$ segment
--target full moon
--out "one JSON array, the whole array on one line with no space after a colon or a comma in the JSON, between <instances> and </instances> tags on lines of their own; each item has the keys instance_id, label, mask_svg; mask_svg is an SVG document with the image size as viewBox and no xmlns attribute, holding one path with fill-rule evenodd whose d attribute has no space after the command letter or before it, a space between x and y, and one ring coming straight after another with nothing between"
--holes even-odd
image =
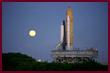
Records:
<instances>
[{"instance_id":1,"label":"full moon","mask_svg":"<svg viewBox=\"0 0 110 73\"><path fill-rule=\"evenodd\" d=\"M29 35L31 36L35 36L36 34L36 32L34 30L30 30Z\"/></svg>"}]
</instances>

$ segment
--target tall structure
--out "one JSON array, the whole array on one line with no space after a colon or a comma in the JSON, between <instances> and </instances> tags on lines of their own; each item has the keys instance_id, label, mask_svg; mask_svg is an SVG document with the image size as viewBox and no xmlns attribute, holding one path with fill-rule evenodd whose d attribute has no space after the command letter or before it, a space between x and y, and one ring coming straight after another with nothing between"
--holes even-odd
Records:
<instances>
[{"instance_id":1,"label":"tall structure","mask_svg":"<svg viewBox=\"0 0 110 73\"><path fill-rule=\"evenodd\" d=\"M60 50L66 50L66 48L65 48L67 44L67 50L72 50L73 38L73 12L71 8L70 7L67 9L66 16L66 25L64 20L61 24L61 39L60 43L54 48L56 49L60 48Z\"/></svg>"},{"instance_id":2,"label":"tall structure","mask_svg":"<svg viewBox=\"0 0 110 73\"><path fill-rule=\"evenodd\" d=\"M67 38L66 37L67 40L67 50L71 50L70 47L70 33L71 35L70 30L70 18L68 14L67 19L67 23L66 21L67 25L67 29L66 27L67 36L66 34Z\"/></svg>"},{"instance_id":3,"label":"tall structure","mask_svg":"<svg viewBox=\"0 0 110 73\"><path fill-rule=\"evenodd\" d=\"M73 12L71 8L70 7L67 9L66 16L66 21L63 20L62 24L61 22L61 33L60 31L61 36L61 40L55 48L56 49L52 51L51 56L52 58L53 56L56 60L57 61L66 61L70 62L78 60L82 60L80 61L87 60L93 58L98 57L98 50L94 48L87 49L87 48L84 50L79 51L81 50L74 50L72 49L73 39ZM66 48L67 45L67 50Z\"/></svg>"},{"instance_id":4,"label":"tall structure","mask_svg":"<svg viewBox=\"0 0 110 73\"><path fill-rule=\"evenodd\" d=\"M70 42L70 46L71 48L68 48L68 50L72 50L72 44L73 44L73 12L72 9L70 7L67 9L67 12L66 12L66 41L65 42L67 43L68 40L71 40L68 43ZM67 31L71 31L68 34ZM69 36L68 39L67 36ZM67 28L69 28L68 30ZM68 47L69 47L69 44ZM69 23L71 23L69 24ZM69 20L69 21L68 21ZM70 38L69 38L70 37Z\"/></svg>"}]
</instances>

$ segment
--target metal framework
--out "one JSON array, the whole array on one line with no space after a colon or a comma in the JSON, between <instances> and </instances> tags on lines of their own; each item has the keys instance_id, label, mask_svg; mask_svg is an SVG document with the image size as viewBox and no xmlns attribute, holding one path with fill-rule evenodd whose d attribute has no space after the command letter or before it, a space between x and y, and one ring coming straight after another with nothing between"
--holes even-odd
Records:
<instances>
[{"instance_id":1,"label":"metal framework","mask_svg":"<svg viewBox=\"0 0 110 73\"><path fill-rule=\"evenodd\" d=\"M51 55L51 57L55 58L57 62L58 61L65 61L69 62L78 61L82 60L81 61L85 60L88 61L86 60L98 57L98 50L94 49L95 48L91 48L87 50L80 50L82 51L78 50L62 50L64 51L56 50L52 50Z\"/></svg>"}]
</instances>

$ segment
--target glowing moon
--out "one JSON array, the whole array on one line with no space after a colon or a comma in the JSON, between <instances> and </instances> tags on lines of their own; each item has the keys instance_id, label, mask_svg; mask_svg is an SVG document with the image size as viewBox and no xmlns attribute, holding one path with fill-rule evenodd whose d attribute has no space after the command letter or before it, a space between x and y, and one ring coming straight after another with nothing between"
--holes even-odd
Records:
<instances>
[{"instance_id":1,"label":"glowing moon","mask_svg":"<svg viewBox=\"0 0 110 73\"><path fill-rule=\"evenodd\" d=\"M31 36L35 36L36 34L36 32L34 30L30 30L29 35Z\"/></svg>"}]
</instances>

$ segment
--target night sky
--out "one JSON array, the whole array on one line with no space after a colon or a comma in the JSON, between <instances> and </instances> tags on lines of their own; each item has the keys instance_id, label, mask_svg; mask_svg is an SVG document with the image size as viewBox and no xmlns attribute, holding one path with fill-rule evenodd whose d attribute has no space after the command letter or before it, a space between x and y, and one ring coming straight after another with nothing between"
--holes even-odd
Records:
<instances>
[{"instance_id":1,"label":"night sky","mask_svg":"<svg viewBox=\"0 0 110 73\"><path fill-rule=\"evenodd\" d=\"M19 52L23 54L28 54L26 55L31 56L36 59L37 57L37 60L40 59L40 53L41 55L41 60L47 61L45 60L52 61L51 55L50 55L52 50L54 50L54 48L60 41L60 26L62 22L62 21L66 19L66 12L69 6L70 6L73 12L73 48L79 48L80 50L84 50L87 46L88 50L90 47L95 47L99 52L99 58L97 58L98 61L102 61L102 55L103 57L103 61L106 62L108 61L108 2L45 2L2 2L2 53L15 52L15 53ZM32 36L29 35L29 31L31 30L35 30L36 31L36 35L32 37Z\"/></svg>"}]
</instances>

